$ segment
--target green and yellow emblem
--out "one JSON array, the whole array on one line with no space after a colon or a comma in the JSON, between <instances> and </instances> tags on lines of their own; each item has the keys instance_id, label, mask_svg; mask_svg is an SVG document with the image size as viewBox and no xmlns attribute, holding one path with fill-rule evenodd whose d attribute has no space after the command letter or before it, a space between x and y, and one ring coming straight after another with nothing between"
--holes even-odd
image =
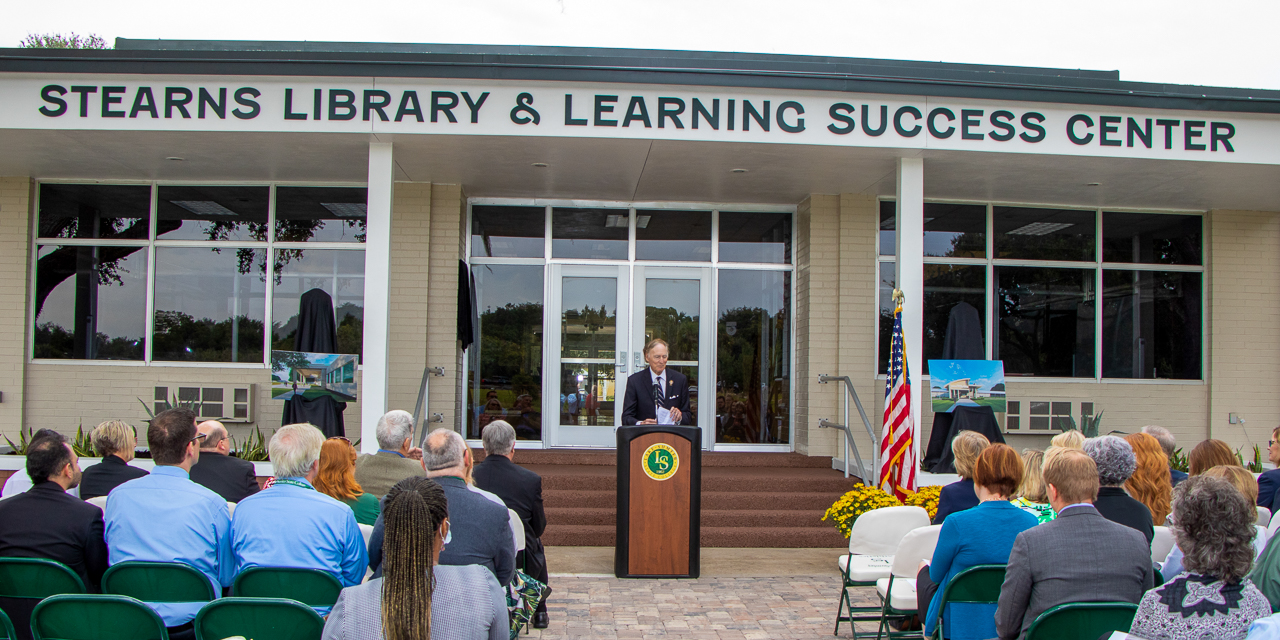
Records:
<instances>
[{"instance_id":1,"label":"green and yellow emblem","mask_svg":"<svg viewBox=\"0 0 1280 640\"><path fill-rule=\"evenodd\" d=\"M652 479L662 481L669 479L675 474L679 466L679 458L677 453L671 446L661 443L651 445L645 451L642 458L642 464L645 474Z\"/></svg>"}]
</instances>

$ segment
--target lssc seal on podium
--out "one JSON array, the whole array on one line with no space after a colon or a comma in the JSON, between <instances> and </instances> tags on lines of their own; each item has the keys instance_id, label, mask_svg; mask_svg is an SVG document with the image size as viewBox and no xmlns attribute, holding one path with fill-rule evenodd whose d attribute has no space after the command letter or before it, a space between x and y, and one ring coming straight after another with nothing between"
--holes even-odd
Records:
<instances>
[{"instance_id":1,"label":"lssc seal on podium","mask_svg":"<svg viewBox=\"0 0 1280 640\"><path fill-rule=\"evenodd\" d=\"M643 470L648 477L657 481L663 481L672 477L679 468L679 456L673 447L663 443L656 443L647 448L644 453L642 459Z\"/></svg>"}]
</instances>

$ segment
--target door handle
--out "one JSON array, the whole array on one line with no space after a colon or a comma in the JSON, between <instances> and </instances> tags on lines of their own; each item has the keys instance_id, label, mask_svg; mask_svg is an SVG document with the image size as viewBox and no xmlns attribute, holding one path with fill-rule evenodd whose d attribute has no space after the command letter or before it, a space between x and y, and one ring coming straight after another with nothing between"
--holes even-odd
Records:
<instances>
[{"instance_id":1,"label":"door handle","mask_svg":"<svg viewBox=\"0 0 1280 640\"><path fill-rule=\"evenodd\" d=\"M642 369L644 365L642 352L636 351L638 352L633 352L635 365L633 370L638 371Z\"/></svg>"},{"instance_id":2,"label":"door handle","mask_svg":"<svg viewBox=\"0 0 1280 640\"><path fill-rule=\"evenodd\" d=\"M624 351L619 352L616 360L615 367L621 369L625 372L627 365L627 358L628 352Z\"/></svg>"}]
</instances>

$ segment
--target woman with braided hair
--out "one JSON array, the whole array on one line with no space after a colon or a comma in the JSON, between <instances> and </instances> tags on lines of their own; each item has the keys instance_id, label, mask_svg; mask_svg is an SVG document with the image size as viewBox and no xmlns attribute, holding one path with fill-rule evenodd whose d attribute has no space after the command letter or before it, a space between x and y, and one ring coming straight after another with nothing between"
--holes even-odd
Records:
<instances>
[{"instance_id":1,"label":"woman with braided hair","mask_svg":"<svg viewBox=\"0 0 1280 640\"><path fill-rule=\"evenodd\" d=\"M445 566L437 565L441 550L449 541L448 503L442 488L433 480L418 476L399 481L387 494L383 502L385 533L383 544L383 576L360 585L343 589L325 624L322 640L467 640L508 640L510 631L505 597L494 575L482 565Z\"/></svg>"}]
</instances>

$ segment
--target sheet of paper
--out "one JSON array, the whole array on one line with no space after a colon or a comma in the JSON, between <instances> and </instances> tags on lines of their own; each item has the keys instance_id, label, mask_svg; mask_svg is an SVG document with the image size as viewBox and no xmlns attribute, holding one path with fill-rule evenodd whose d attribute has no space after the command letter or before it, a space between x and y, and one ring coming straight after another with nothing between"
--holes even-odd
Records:
<instances>
[{"instance_id":1,"label":"sheet of paper","mask_svg":"<svg viewBox=\"0 0 1280 640\"><path fill-rule=\"evenodd\" d=\"M667 408L658 407L656 408L657 416L657 422L661 425L669 425L673 424L671 416L671 410Z\"/></svg>"}]
</instances>

